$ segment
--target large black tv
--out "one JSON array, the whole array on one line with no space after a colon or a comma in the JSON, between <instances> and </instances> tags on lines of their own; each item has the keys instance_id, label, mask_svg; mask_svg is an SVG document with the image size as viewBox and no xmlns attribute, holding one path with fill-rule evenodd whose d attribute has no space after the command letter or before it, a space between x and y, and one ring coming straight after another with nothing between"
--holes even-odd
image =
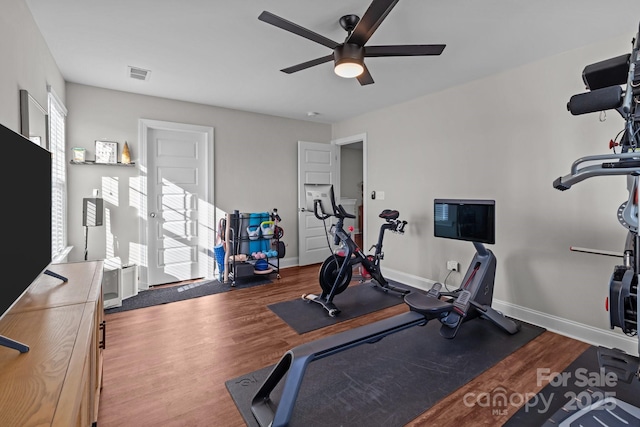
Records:
<instances>
[{"instance_id":1,"label":"large black tv","mask_svg":"<svg viewBox=\"0 0 640 427\"><path fill-rule=\"evenodd\" d=\"M1 179L3 203L1 208L2 214L2 241L0 247L1 266L0 271L0 319L4 315L47 268L52 261L52 157L49 151L3 125L0 125L0 153L5 164L0 175ZM6 340L0 335L0 344L7 345Z\"/></svg>"},{"instance_id":2,"label":"large black tv","mask_svg":"<svg viewBox=\"0 0 640 427\"><path fill-rule=\"evenodd\" d=\"M495 244L495 200L489 200L439 199L434 199L434 233L435 237L447 238L482 243L491 244Z\"/></svg>"}]
</instances>

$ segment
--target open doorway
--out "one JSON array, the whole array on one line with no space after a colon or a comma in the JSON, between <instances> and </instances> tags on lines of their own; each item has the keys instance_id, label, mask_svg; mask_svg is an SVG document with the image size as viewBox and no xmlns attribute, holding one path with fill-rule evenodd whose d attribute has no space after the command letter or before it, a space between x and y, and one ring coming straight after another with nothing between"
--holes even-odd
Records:
<instances>
[{"instance_id":1,"label":"open doorway","mask_svg":"<svg viewBox=\"0 0 640 427\"><path fill-rule=\"evenodd\" d=\"M365 236L366 224L366 199L363 194L366 194L366 134L362 134L349 137L343 138L333 142L339 147L340 153L339 157L340 159L340 201L338 201L348 212L353 214L357 217L349 223L345 222L345 228L349 226L354 226L353 238L357 245L363 248L366 240Z\"/></svg>"}]
</instances>

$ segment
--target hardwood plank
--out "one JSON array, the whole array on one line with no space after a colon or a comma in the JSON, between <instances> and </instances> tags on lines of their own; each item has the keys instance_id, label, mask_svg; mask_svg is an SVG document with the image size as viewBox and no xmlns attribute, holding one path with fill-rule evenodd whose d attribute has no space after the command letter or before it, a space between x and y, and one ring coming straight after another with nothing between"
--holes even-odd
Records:
<instances>
[{"instance_id":1,"label":"hardwood plank","mask_svg":"<svg viewBox=\"0 0 640 427\"><path fill-rule=\"evenodd\" d=\"M104 353L104 372L98 423L101 427L119 426L245 426L244 422L224 385L226 380L273 364L291 347L408 311L406 305L399 305L322 329L299 335L267 308L269 304L301 297L302 293L318 292L319 286L317 276L319 265L281 269L282 278L270 284L142 309L106 315L107 327L107 347ZM490 409L476 405L465 405L464 397L469 393L492 392L503 386L508 393L534 393L543 387L536 384L537 367L559 371L572 362L589 345L549 332L545 333L414 420L408 425L464 425L463 419L453 417L452 412L473 421L475 425L502 425L518 408L510 407L501 415L492 414Z\"/></svg>"},{"instance_id":2,"label":"hardwood plank","mask_svg":"<svg viewBox=\"0 0 640 427\"><path fill-rule=\"evenodd\" d=\"M548 384L538 381L538 369L550 369L550 372L560 372L588 348L588 344L547 331L506 358L438 403L407 425L410 426L435 425L446 425L457 426L468 425L469 420L473 420L473 426L498 426L504 423L525 404L527 400ZM507 397L507 403L492 398L502 394Z\"/></svg>"}]
</instances>

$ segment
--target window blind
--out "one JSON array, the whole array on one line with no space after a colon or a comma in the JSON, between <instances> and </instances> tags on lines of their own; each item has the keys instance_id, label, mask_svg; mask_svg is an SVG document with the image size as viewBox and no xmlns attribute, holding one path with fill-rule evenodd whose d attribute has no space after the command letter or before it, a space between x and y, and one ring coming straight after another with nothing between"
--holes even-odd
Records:
<instances>
[{"instance_id":1,"label":"window blind","mask_svg":"<svg viewBox=\"0 0 640 427\"><path fill-rule=\"evenodd\" d=\"M52 260L61 254L65 250L67 245L66 230L66 196L67 192L65 150L66 143L65 136L65 129L67 110L50 86L48 87L49 127L50 144L49 148L52 154Z\"/></svg>"},{"instance_id":2,"label":"window blind","mask_svg":"<svg viewBox=\"0 0 640 427\"><path fill-rule=\"evenodd\" d=\"M435 221L443 222L444 221L448 221L449 219L448 205L444 204L436 203L435 206Z\"/></svg>"}]
</instances>

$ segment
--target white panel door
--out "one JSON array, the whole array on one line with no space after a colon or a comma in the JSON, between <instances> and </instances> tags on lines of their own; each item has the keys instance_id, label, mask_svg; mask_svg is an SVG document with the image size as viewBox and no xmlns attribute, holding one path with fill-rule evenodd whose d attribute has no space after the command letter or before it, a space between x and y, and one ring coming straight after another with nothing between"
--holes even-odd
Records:
<instances>
[{"instance_id":1,"label":"white panel door","mask_svg":"<svg viewBox=\"0 0 640 427\"><path fill-rule=\"evenodd\" d=\"M213 204L213 128L153 121L143 121L146 129L146 206L147 282L149 286L191 279L213 277L213 252L215 223Z\"/></svg>"},{"instance_id":2,"label":"white panel door","mask_svg":"<svg viewBox=\"0 0 640 427\"><path fill-rule=\"evenodd\" d=\"M299 246L298 262L300 266L312 264L321 263L332 253L328 245L323 222L315 217L313 212L308 212L303 209L306 204L304 190L304 183L333 184L336 200L340 198L339 177L339 152L334 144L298 141L298 194L299 213L298 224ZM333 217L326 220L327 230L331 225ZM330 237L329 241L333 246L333 242Z\"/></svg>"}]
</instances>

